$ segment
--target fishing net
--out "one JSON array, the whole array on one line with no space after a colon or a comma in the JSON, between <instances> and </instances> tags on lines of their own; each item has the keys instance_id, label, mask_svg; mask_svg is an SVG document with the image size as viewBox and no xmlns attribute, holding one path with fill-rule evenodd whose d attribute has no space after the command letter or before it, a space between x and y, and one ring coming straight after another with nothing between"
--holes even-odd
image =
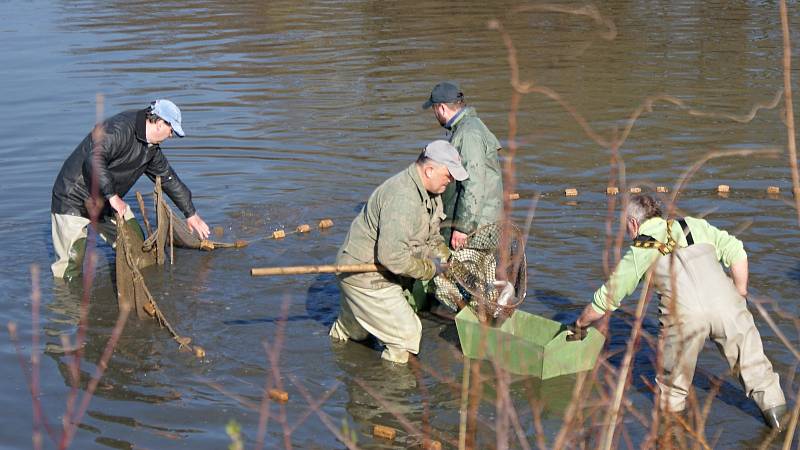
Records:
<instances>
[{"instance_id":1,"label":"fishing net","mask_svg":"<svg viewBox=\"0 0 800 450\"><path fill-rule=\"evenodd\" d=\"M155 232L151 232L147 223L149 238L143 242L143 251L148 252L153 252L156 256L158 264L164 264L166 257L166 244L183 248L204 250L209 251L221 248L241 248L247 246L247 242L239 239L233 243L218 242L201 239L191 231L185 219L179 216L164 198L160 177L156 178L154 193L154 202L156 210L157 228ZM143 202L139 206L143 208Z\"/></svg>"},{"instance_id":2,"label":"fishing net","mask_svg":"<svg viewBox=\"0 0 800 450\"><path fill-rule=\"evenodd\" d=\"M156 263L156 256L153 251L148 252L143 250L143 238L140 228L134 219L127 222L117 214L116 263L116 279L118 303L120 309L134 310L139 319L154 317L160 325L167 328L181 349L188 348L192 338L179 335L167 320L147 287L141 269Z\"/></svg>"},{"instance_id":3,"label":"fishing net","mask_svg":"<svg viewBox=\"0 0 800 450\"><path fill-rule=\"evenodd\" d=\"M185 220L177 215L163 197L160 176L155 181L154 200L157 224L155 232L151 229L141 196L137 193L143 218L149 235L145 241L141 228L135 220L126 221L117 215L116 264L116 280L119 309L133 309L139 319L153 317L163 326L167 328L182 349L192 349L190 345L191 338L179 335L167 320L147 287L141 269L154 264L164 265L166 258L166 245L193 249L212 250L219 248L234 247L239 248L247 245L246 241L237 241L231 244L203 240L193 234ZM194 346L193 350L198 354L204 354L202 347Z\"/></svg>"},{"instance_id":4,"label":"fishing net","mask_svg":"<svg viewBox=\"0 0 800 450\"><path fill-rule=\"evenodd\" d=\"M480 227L473 233L469 235L465 246L453 252L449 261L449 267L446 272L434 278L435 296L439 301L455 311L469 305L482 321L508 317L525 298L527 282L526 272L527 268L524 241L521 233L517 226L510 222L497 222ZM503 301L496 281L507 281L514 287L515 296L509 301Z\"/></svg>"},{"instance_id":5,"label":"fishing net","mask_svg":"<svg viewBox=\"0 0 800 450\"><path fill-rule=\"evenodd\" d=\"M139 227L133 223L134 219L127 221L116 215L117 234L116 243L116 275L118 302L120 309L133 309L139 318L145 317L145 307L152 299L143 279L140 269L155 264L155 254L142 251L143 238Z\"/></svg>"}]
</instances>

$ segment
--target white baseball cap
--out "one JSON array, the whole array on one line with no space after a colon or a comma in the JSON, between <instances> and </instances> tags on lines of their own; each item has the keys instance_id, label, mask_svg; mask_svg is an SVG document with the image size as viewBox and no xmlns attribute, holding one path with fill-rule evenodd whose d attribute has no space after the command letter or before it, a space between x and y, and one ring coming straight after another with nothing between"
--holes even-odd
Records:
<instances>
[{"instance_id":1,"label":"white baseball cap","mask_svg":"<svg viewBox=\"0 0 800 450\"><path fill-rule=\"evenodd\" d=\"M443 140L435 140L427 145L424 151L424 156L435 162L445 165L455 180L459 181L463 181L468 178L468 174L463 166L459 152L454 146L447 141Z\"/></svg>"}]
</instances>

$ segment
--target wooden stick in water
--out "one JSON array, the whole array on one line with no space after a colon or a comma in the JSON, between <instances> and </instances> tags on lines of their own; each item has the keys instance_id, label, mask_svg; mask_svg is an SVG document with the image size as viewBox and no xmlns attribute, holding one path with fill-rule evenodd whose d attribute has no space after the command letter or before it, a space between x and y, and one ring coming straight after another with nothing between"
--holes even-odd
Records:
<instances>
[{"instance_id":1,"label":"wooden stick in water","mask_svg":"<svg viewBox=\"0 0 800 450\"><path fill-rule=\"evenodd\" d=\"M148 237L152 235L152 230L146 212L144 203L143 198L141 193L137 191L136 194L137 199L140 209L146 228Z\"/></svg>"},{"instance_id":2,"label":"wooden stick in water","mask_svg":"<svg viewBox=\"0 0 800 450\"><path fill-rule=\"evenodd\" d=\"M288 275L315 274L320 273L353 273L376 272L388 271L385 267L377 264L351 264L347 265L318 265L296 266L290 266L266 268L251 268L251 276Z\"/></svg>"}]
</instances>

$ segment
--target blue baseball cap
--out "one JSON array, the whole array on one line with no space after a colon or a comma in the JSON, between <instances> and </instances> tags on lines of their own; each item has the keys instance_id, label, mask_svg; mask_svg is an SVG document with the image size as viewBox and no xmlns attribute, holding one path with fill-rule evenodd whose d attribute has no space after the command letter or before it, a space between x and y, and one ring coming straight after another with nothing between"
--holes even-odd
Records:
<instances>
[{"instance_id":1,"label":"blue baseball cap","mask_svg":"<svg viewBox=\"0 0 800 450\"><path fill-rule=\"evenodd\" d=\"M172 102L166 99L159 99L151 103L151 112L161 118L171 126L173 131L177 136L181 137L185 136L181 123L182 118L180 109Z\"/></svg>"}]
</instances>

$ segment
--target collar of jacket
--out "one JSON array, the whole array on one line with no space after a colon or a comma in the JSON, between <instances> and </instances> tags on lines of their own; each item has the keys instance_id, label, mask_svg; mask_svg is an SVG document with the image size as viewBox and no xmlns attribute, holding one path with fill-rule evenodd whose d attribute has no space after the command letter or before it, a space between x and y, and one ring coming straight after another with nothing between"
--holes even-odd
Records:
<instances>
[{"instance_id":1,"label":"collar of jacket","mask_svg":"<svg viewBox=\"0 0 800 450\"><path fill-rule=\"evenodd\" d=\"M646 220L640 225L639 232L640 235L645 235L650 236L660 241L665 242L666 238L666 220L660 217L653 217Z\"/></svg>"},{"instance_id":2,"label":"collar of jacket","mask_svg":"<svg viewBox=\"0 0 800 450\"><path fill-rule=\"evenodd\" d=\"M449 130L458 122L465 111L467 107L463 107L465 108L462 108L453 115L443 126L445 129Z\"/></svg>"},{"instance_id":3,"label":"collar of jacket","mask_svg":"<svg viewBox=\"0 0 800 450\"><path fill-rule=\"evenodd\" d=\"M475 109L472 107L465 107L458 111L446 124L445 128L449 130L453 130L455 128L461 123L463 119L467 117L476 115Z\"/></svg>"},{"instance_id":4,"label":"collar of jacket","mask_svg":"<svg viewBox=\"0 0 800 450\"><path fill-rule=\"evenodd\" d=\"M423 184L418 171L416 167L416 163L412 163L407 169L409 175L417 188L421 199L425 205L429 210L433 210L433 202L430 194L425 188Z\"/></svg>"},{"instance_id":5,"label":"collar of jacket","mask_svg":"<svg viewBox=\"0 0 800 450\"><path fill-rule=\"evenodd\" d=\"M149 146L150 145L147 141L146 134L146 113L147 109L142 109L137 112L135 126L135 135L136 139Z\"/></svg>"}]
</instances>

